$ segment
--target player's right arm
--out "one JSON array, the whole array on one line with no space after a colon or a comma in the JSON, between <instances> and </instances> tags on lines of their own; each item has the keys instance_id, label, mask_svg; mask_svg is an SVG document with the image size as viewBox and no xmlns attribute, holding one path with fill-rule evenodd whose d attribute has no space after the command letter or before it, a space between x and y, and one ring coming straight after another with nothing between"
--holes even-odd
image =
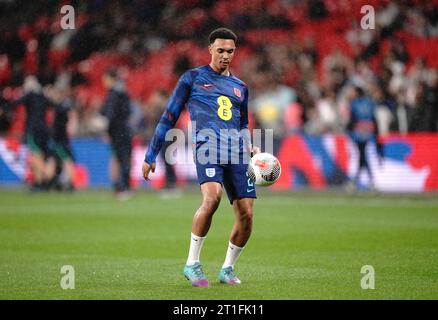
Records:
<instances>
[{"instance_id":1,"label":"player's right arm","mask_svg":"<svg viewBox=\"0 0 438 320\"><path fill-rule=\"evenodd\" d=\"M159 121L155 129L154 135L148 147L142 168L144 180L149 180L149 175L150 171L154 172L156 164L156 158L164 142L167 131L174 127L189 97L191 90L192 79L191 78L191 72L187 70L180 78L168 102L167 107Z\"/></svg>"}]
</instances>

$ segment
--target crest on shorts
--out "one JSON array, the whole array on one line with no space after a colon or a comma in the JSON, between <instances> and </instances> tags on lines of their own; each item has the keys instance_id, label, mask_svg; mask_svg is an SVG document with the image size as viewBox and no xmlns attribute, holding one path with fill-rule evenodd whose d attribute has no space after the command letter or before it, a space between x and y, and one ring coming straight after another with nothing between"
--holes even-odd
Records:
<instances>
[{"instance_id":1,"label":"crest on shorts","mask_svg":"<svg viewBox=\"0 0 438 320\"><path fill-rule=\"evenodd\" d=\"M212 177L216 176L215 175L215 168L206 168L206 175L211 178Z\"/></svg>"},{"instance_id":2,"label":"crest on shorts","mask_svg":"<svg viewBox=\"0 0 438 320\"><path fill-rule=\"evenodd\" d=\"M240 89L236 88L233 88L234 90L235 95L239 98L241 98L241 93Z\"/></svg>"}]
</instances>

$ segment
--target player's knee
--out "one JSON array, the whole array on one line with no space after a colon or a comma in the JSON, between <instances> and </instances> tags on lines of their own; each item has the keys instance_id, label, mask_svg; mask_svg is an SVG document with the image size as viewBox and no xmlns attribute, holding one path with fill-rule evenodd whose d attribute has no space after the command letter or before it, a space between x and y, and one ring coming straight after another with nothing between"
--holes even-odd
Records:
<instances>
[{"instance_id":1,"label":"player's knee","mask_svg":"<svg viewBox=\"0 0 438 320\"><path fill-rule=\"evenodd\" d=\"M218 207L220 203L221 198L220 194L215 194L213 195L209 195L209 196L204 198L202 206L206 211L211 213L212 214L215 212Z\"/></svg>"},{"instance_id":2,"label":"player's knee","mask_svg":"<svg viewBox=\"0 0 438 320\"><path fill-rule=\"evenodd\" d=\"M241 208L239 211L238 218L242 225L247 226L245 227L250 227L252 226L253 218L253 212L251 208Z\"/></svg>"}]
</instances>

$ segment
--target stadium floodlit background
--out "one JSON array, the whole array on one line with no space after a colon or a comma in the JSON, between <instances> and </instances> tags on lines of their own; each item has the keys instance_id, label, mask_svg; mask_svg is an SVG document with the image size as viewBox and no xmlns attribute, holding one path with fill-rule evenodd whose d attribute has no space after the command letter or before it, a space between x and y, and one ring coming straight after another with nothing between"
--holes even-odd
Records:
<instances>
[{"instance_id":1,"label":"stadium floodlit background","mask_svg":"<svg viewBox=\"0 0 438 320\"><path fill-rule=\"evenodd\" d=\"M165 299L209 298L256 299L326 298L334 299L438 298L438 1L328 0L230 0L33 1L0 1L0 76L1 106L21 97L26 76L35 74L42 86L55 85L71 88L74 103L68 126L76 162L73 175L74 193L31 193L23 187L33 179L28 166L28 148L24 142L26 115L24 106L0 114L0 299L108 298ZM237 288L227 288L216 285L203 292L194 290L186 284L181 272L188 247L191 218L200 201L193 163L175 164L176 186L185 193L182 198L164 200L159 190L166 186L165 166L161 159L150 183L142 181L141 164L156 123L179 76L187 69L208 63L207 38L210 31L219 26L230 27L240 38L231 71L247 83L250 91L250 127L274 129L274 152L281 162L283 171L280 180L268 190L261 190L255 209L255 231L237 267L245 284ZM106 93L100 78L109 67L116 67L125 83L131 102L130 126L134 133L132 158L131 183L136 192L129 201L121 202L111 194L110 163L111 154L101 109ZM364 174L356 191L345 188L356 173L358 153L347 132L353 87L361 87L375 103L379 140L383 146L383 159L380 163L372 145L367 149L374 178L374 188L369 191L369 178ZM202 255L207 274L215 277L223 257L232 218L228 204L223 201L217 214ZM73 265L76 271L76 290L63 290L60 285L62 265ZM361 289L361 268L372 264L376 274L376 290ZM63 30L61 8L69 4L75 9L75 28ZM364 4L375 9L375 29L361 28ZM177 127L187 131L188 114L185 110L178 121ZM50 108L46 116L49 127L54 118Z\"/></svg>"}]
</instances>

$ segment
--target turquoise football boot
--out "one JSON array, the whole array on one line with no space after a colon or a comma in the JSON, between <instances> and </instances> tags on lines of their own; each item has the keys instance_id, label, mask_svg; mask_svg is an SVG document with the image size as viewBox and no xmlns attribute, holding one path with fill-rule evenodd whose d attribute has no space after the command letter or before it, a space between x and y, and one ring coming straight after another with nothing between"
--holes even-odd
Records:
<instances>
[{"instance_id":1,"label":"turquoise football boot","mask_svg":"<svg viewBox=\"0 0 438 320\"><path fill-rule=\"evenodd\" d=\"M232 266L228 266L230 267L222 268L219 274L219 279L220 283L231 284L240 284L241 282L237 277L234 272L234 270Z\"/></svg>"},{"instance_id":2,"label":"turquoise football boot","mask_svg":"<svg viewBox=\"0 0 438 320\"><path fill-rule=\"evenodd\" d=\"M202 268L201 263L197 262L193 265L186 265L184 268L184 275L188 281L190 281L193 286L200 287L206 287L210 284L209 283L203 271L202 272Z\"/></svg>"}]
</instances>

